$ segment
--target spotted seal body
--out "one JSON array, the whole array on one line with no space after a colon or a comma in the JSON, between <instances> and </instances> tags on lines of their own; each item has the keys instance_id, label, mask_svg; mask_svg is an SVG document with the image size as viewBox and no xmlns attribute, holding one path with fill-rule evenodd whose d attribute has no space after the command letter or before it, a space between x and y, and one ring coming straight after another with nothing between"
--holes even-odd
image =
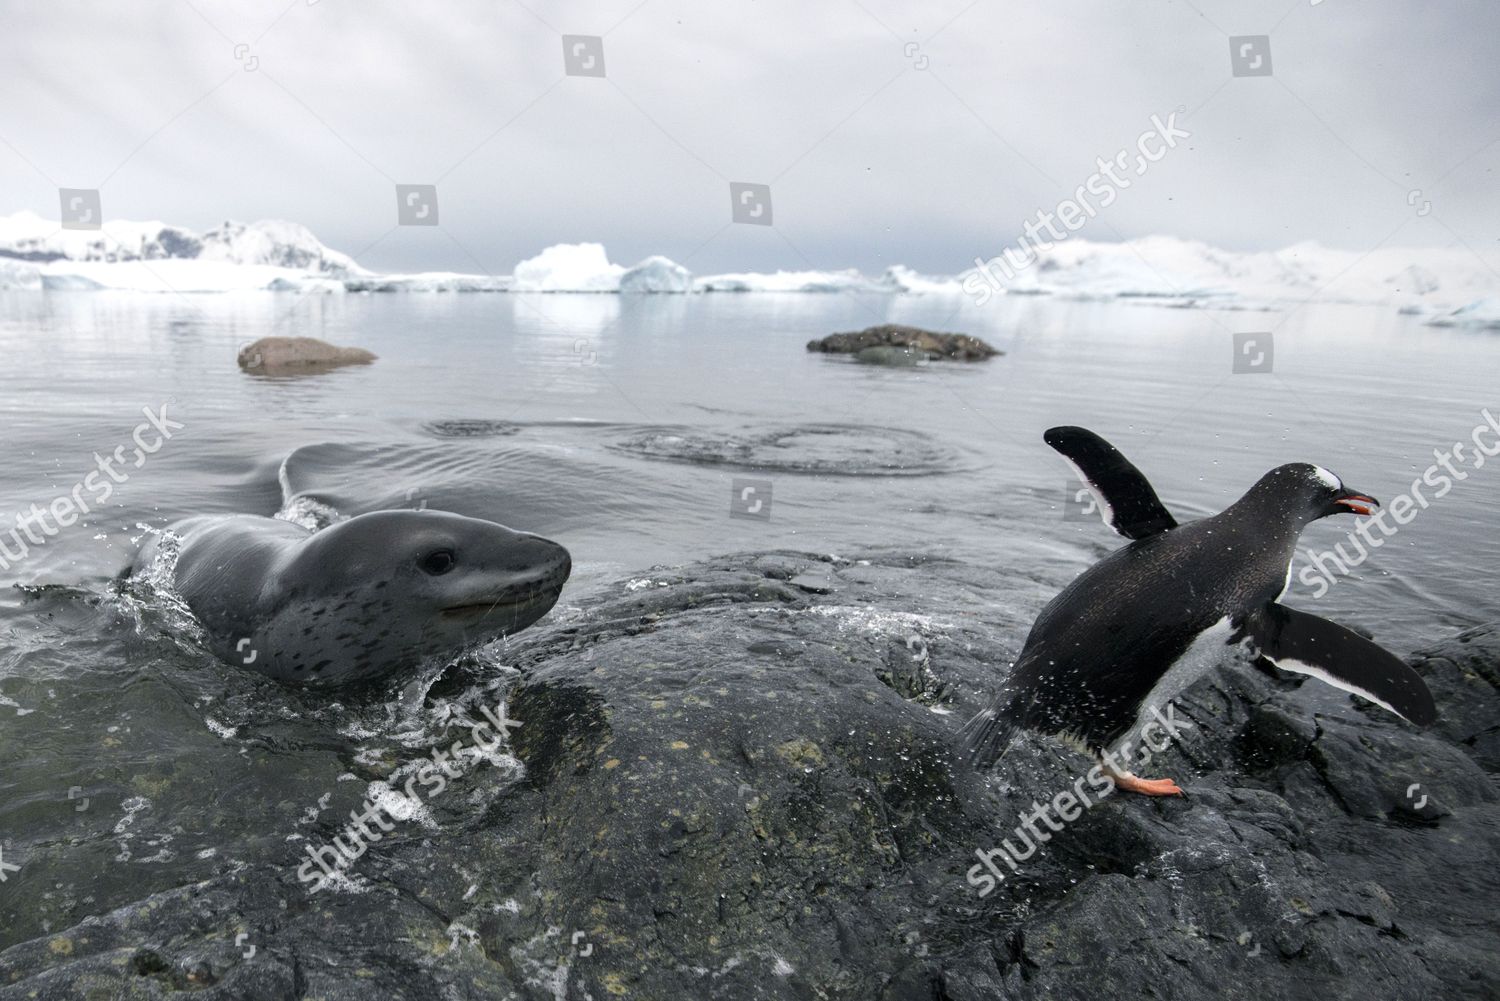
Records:
<instances>
[{"instance_id":1,"label":"spotted seal body","mask_svg":"<svg viewBox=\"0 0 1500 1001\"><path fill-rule=\"evenodd\" d=\"M324 686L375 679L436 656L449 656L520 630L540 619L555 604L572 568L569 552L557 542L445 511L376 511L314 532L285 521L255 516L202 516L179 522L167 531L179 540L173 582L208 634L213 652L226 661L297 685ZM133 565L136 571L154 561L159 539L143 549Z\"/></svg>"}]
</instances>

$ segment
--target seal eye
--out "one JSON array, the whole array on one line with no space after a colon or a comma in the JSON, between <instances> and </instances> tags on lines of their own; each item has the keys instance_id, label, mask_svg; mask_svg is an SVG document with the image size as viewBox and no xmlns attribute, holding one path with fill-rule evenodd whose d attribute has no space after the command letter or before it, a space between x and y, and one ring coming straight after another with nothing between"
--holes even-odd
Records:
<instances>
[{"instance_id":1,"label":"seal eye","mask_svg":"<svg viewBox=\"0 0 1500 1001\"><path fill-rule=\"evenodd\" d=\"M456 563L456 558L453 551L444 549L432 552L421 559L418 565L423 572L433 576L440 576L450 571Z\"/></svg>"}]
</instances>

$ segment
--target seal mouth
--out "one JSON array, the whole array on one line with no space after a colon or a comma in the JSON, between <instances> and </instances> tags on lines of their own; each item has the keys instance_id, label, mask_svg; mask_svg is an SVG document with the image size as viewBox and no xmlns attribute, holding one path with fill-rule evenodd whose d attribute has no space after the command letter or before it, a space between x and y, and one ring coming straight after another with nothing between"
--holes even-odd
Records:
<instances>
[{"instance_id":1,"label":"seal mouth","mask_svg":"<svg viewBox=\"0 0 1500 1001\"><path fill-rule=\"evenodd\" d=\"M551 606L560 595L561 585L532 592L523 597L512 599L500 598L445 607L439 612L445 620L478 620L493 614L512 616L522 614L539 606Z\"/></svg>"}]
</instances>

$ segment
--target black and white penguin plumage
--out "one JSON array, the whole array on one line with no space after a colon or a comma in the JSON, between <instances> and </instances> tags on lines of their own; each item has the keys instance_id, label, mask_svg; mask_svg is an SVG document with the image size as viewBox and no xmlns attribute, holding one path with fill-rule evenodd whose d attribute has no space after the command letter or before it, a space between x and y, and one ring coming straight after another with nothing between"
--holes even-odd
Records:
<instances>
[{"instance_id":1,"label":"black and white penguin plumage","mask_svg":"<svg viewBox=\"0 0 1500 1001\"><path fill-rule=\"evenodd\" d=\"M1115 753L1158 710L1242 642L1283 670L1308 675L1369 700L1418 725L1428 725L1437 717L1432 697L1419 675L1386 650L1340 625L1278 603L1288 584L1297 540L1307 523L1337 513L1369 514L1378 501L1348 488L1331 472L1306 462L1279 466L1262 477L1242 498L1218 515L1179 526L1142 474L1113 446L1087 429L1061 426L1045 432L1045 441L1067 458L1093 493L1107 524L1131 542L1079 576L1051 601L1035 621L1019 657L993 707L980 713L964 727L965 742L977 768L988 768L1003 754L1017 727L1061 736L1094 754L1121 789L1156 795L1181 794L1171 779L1142 780L1118 765Z\"/></svg>"}]
</instances>

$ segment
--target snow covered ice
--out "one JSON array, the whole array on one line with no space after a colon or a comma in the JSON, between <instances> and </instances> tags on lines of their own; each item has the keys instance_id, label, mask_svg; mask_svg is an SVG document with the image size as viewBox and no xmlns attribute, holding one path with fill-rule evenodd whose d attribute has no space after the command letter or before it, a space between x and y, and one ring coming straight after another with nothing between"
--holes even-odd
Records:
<instances>
[{"instance_id":1,"label":"snow covered ice","mask_svg":"<svg viewBox=\"0 0 1500 1001\"><path fill-rule=\"evenodd\" d=\"M1366 255L1305 242L1277 251L1237 252L1174 237L1152 236L1120 244L1069 238L1032 257L1014 251L975 261L977 266L954 276L925 275L896 264L874 278L852 269L728 273L698 276L665 256L652 255L630 267L611 261L604 245L592 242L553 245L518 263L509 276L439 272L381 275L324 245L308 228L288 221L226 222L202 234L158 221L111 221L100 230L63 229L56 221L25 211L0 218L0 289L64 291L101 290L194 293L255 291L346 292L492 292L638 294L749 293L970 295L979 305L999 295L1038 295L1081 300L1125 300L1176 308L1272 309L1281 304L1317 301L1384 305L1434 326L1500 330L1500 282L1463 250L1382 248Z\"/></svg>"}]
</instances>

